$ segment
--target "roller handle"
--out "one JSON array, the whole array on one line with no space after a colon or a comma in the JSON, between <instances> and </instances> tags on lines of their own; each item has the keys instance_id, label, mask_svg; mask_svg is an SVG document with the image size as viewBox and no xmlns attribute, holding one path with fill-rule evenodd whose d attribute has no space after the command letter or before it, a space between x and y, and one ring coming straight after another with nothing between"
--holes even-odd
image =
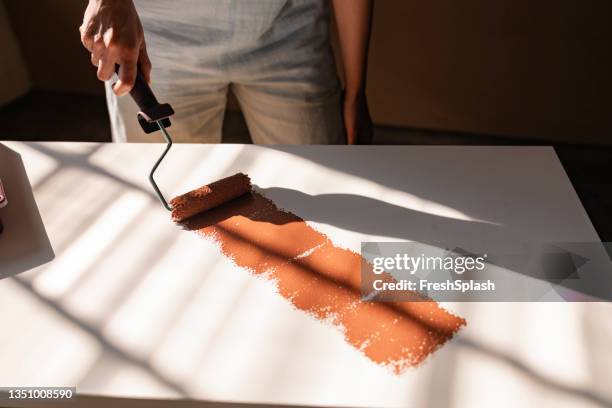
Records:
<instances>
[{"instance_id":1,"label":"roller handle","mask_svg":"<svg viewBox=\"0 0 612 408\"><path fill-rule=\"evenodd\" d=\"M161 121L165 128L172 126L169 117L175 113L172 107L168 103L160 104L146 81L140 68L138 68L134 85L130 93L130 95L139 107L138 120L144 132L148 134L160 130L156 122ZM118 73L120 65L116 65L116 72Z\"/></svg>"},{"instance_id":2,"label":"roller handle","mask_svg":"<svg viewBox=\"0 0 612 408\"><path fill-rule=\"evenodd\" d=\"M138 69L136 79L133 87L130 94L141 110L147 110L155 107L160 104L157 99L153 93L150 87L145 80L144 75L140 69Z\"/></svg>"}]
</instances>

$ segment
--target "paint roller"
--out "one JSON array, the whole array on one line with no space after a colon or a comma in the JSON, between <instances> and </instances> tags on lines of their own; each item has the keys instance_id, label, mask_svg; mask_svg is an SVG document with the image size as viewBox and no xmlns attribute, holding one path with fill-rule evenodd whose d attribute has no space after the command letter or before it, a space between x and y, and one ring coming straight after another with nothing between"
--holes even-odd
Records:
<instances>
[{"instance_id":1,"label":"paint roller","mask_svg":"<svg viewBox=\"0 0 612 408\"><path fill-rule=\"evenodd\" d=\"M160 130L166 142L166 148L151 169L149 176L149 180L159 199L166 209L171 211L173 221L180 222L201 213L217 207L251 192L251 183L249 177L241 173L219 180L167 201L158 186L154 178L154 174L172 146L172 139L166 129L171 126L170 118L175 112L168 103L160 104L147 83L139 68L134 85L130 93L140 110L137 115L137 119L143 130L147 135Z\"/></svg>"}]
</instances>

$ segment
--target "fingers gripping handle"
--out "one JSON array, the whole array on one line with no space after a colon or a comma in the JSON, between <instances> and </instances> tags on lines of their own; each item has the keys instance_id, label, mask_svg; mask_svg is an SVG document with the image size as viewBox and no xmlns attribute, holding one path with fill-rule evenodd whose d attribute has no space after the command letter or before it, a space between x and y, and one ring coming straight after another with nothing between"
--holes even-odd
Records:
<instances>
[{"instance_id":1,"label":"fingers gripping handle","mask_svg":"<svg viewBox=\"0 0 612 408\"><path fill-rule=\"evenodd\" d=\"M175 113L173 109L168 103L160 104L147 83L140 69L138 69L134 85L130 93L131 96L139 107L138 120L144 132L148 134L161 130L156 122L161 121L165 128L170 127L171 123L169 117ZM119 72L119 67L117 64L116 71Z\"/></svg>"},{"instance_id":2,"label":"fingers gripping handle","mask_svg":"<svg viewBox=\"0 0 612 408\"><path fill-rule=\"evenodd\" d=\"M153 108L159 104L159 102L146 82L143 74L140 69L138 69L136 79L133 87L130 94L141 110L145 110Z\"/></svg>"}]
</instances>

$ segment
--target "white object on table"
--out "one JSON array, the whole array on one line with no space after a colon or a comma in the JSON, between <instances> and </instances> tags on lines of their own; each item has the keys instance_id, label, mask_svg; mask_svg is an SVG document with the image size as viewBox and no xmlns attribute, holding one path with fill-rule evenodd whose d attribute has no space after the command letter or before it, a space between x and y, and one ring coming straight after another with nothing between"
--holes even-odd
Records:
<instances>
[{"instance_id":1,"label":"white object on table","mask_svg":"<svg viewBox=\"0 0 612 408\"><path fill-rule=\"evenodd\" d=\"M3 222L4 230L0 237L0 280L24 272L53 260L54 254L37 207L24 165L19 154L0 143L0 175L2 179L0 183L0 216ZM9 193L11 198L11 204L7 205Z\"/></svg>"}]
</instances>

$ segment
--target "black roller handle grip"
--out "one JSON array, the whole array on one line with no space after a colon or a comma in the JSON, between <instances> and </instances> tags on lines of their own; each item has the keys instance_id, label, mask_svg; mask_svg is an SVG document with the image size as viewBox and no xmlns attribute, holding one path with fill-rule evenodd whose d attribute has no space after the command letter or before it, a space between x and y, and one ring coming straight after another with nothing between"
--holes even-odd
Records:
<instances>
[{"instance_id":1,"label":"black roller handle grip","mask_svg":"<svg viewBox=\"0 0 612 408\"><path fill-rule=\"evenodd\" d=\"M148 134L161 130L156 122L160 121L165 128L170 127L171 123L169 117L175 113L172 107L168 103L160 104L145 79L142 71L138 68L134 85L130 93L130 95L139 107L138 120L144 132ZM116 65L116 72L118 73L120 65Z\"/></svg>"}]
</instances>

